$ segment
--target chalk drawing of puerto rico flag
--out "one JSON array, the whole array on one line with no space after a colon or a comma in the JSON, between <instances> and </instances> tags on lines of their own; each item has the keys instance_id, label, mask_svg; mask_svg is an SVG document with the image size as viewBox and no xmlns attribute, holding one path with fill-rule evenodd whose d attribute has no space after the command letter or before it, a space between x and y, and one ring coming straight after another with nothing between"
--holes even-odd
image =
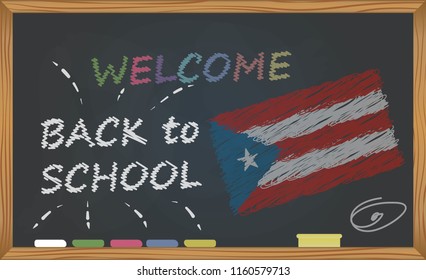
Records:
<instances>
[{"instance_id":1,"label":"chalk drawing of puerto rico flag","mask_svg":"<svg viewBox=\"0 0 426 280\"><path fill-rule=\"evenodd\" d=\"M398 144L389 115L387 98L382 92L382 81L377 70L370 70L360 74L353 74L334 82L329 82L306 89L300 90L247 107L218 115L211 120L211 132L216 155L223 173L223 177L230 199L230 206L235 214L246 215L268 207L280 205L302 196L318 194L332 188L394 169L403 164L403 158L398 149Z\"/></svg>"}]
</instances>

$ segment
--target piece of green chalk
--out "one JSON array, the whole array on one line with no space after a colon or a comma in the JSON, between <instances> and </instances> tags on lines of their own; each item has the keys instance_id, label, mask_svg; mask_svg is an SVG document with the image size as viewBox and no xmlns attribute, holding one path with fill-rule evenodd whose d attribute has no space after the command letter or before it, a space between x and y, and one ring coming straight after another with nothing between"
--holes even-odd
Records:
<instances>
[{"instance_id":1,"label":"piece of green chalk","mask_svg":"<svg viewBox=\"0 0 426 280\"><path fill-rule=\"evenodd\" d=\"M94 247L104 247L104 240L88 239L86 240L74 240L72 241L72 245L75 247L83 247L87 248Z\"/></svg>"}]
</instances>

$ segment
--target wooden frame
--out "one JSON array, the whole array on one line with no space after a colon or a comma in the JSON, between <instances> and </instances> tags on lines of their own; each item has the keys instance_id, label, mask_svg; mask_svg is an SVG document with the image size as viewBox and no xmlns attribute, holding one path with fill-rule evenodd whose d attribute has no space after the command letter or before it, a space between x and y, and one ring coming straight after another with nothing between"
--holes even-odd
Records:
<instances>
[{"instance_id":1,"label":"wooden frame","mask_svg":"<svg viewBox=\"0 0 426 280\"><path fill-rule=\"evenodd\" d=\"M426 259L426 253L426 122L426 7L425 0L405 1L387 1L383 0L369 1L308 1L304 2L284 1L195 1L163 1L91 1L28 1L0 0L0 207L0 258L7 259ZM314 249L304 248L212 248L207 249L181 248L154 249L150 248L129 249L109 248L92 249L78 248L49 249L37 248L13 248L13 76L13 14L18 13L136 13L185 13L260 13L264 12L297 13L408 13L414 14L414 59L413 63L414 71L414 128L414 226L413 247L345 248Z\"/></svg>"}]
</instances>

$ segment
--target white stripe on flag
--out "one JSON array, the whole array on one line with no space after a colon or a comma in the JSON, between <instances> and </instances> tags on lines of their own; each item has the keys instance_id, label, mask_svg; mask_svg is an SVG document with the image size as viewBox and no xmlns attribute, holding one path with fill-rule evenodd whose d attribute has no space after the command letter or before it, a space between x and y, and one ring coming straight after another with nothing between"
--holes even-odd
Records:
<instances>
[{"instance_id":1,"label":"white stripe on flag","mask_svg":"<svg viewBox=\"0 0 426 280\"><path fill-rule=\"evenodd\" d=\"M366 115L377 113L386 108L388 104L382 91L378 90L372 92L367 95L358 97L339 103L333 105L327 108L320 109L310 112L301 112L279 122L269 125L253 127L243 132L256 141L266 145L270 145L288 138L294 138L309 134L328 125L332 125L358 119Z\"/></svg>"},{"instance_id":2,"label":"white stripe on flag","mask_svg":"<svg viewBox=\"0 0 426 280\"><path fill-rule=\"evenodd\" d=\"M297 158L286 161L276 161L259 181L257 185L264 189L269 188L284 181L290 181L302 178L323 169L328 169L342 165L362 157L367 157L373 154L389 150L397 146L398 140L395 139L393 129L388 129L384 131L372 133L359 138L355 138L335 146L320 150L315 150L305 154Z\"/></svg>"}]
</instances>

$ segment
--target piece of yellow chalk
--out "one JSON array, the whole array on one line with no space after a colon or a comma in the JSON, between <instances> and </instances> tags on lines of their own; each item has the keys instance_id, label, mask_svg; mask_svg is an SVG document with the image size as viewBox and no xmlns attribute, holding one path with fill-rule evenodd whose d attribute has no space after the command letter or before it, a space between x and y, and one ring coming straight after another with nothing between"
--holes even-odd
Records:
<instances>
[{"instance_id":1,"label":"piece of yellow chalk","mask_svg":"<svg viewBox=\"0 0 426 280\"><path fill-rule=\"evenodd\" d=\"M298 246L301 247L341 247L340 243L342 236L342 234L297 234L298 242Z\"/></svg>"},{"instance_id":2,"label":"piece of yellow chalk","mask_svg":"<svg viewBox=\"0 0 426 280\"><path fill-rule=\"evenodd\" d=\"M216 240L208 239L188 239L184 241L184 245L187 247L197 247L201 248L210 247L216 247Z\"/></svg>"}]
</instances>

